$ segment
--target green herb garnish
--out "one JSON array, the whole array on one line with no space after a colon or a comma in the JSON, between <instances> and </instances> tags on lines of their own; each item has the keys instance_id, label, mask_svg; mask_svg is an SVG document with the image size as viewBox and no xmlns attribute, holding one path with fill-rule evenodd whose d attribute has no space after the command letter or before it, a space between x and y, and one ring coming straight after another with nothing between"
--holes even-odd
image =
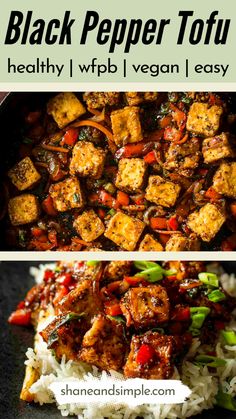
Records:
<instances>
[{"instance_id":1,"label":"green herb garnish","mask_svg":"<svg viewBox=\"0 0 236 419\"><path fill-rule=\"evenodd\" d=\"M209 300L216 303L217 302L218 302L222 301L226 299L226 295L222 292L219 290L214 290L207 295Z\"/></svg>"},{"instance_id":2,"label":"green herb garnish","mask_svg":"<svg viewBox=\"0 0 236 419\"><path fill-rule=\"evenodd\" d=\"M213 356L207 355L197 355L195 358L196 363L200 365L205 365L207 366L216 368L217 367L221 367L225 366L227 362L224 359Z\"/></svg>"},{"instance_id":3,"label":"green herb garnish","mask_svg":"<svg viewBox=\"0 0 236 419\"><path fill-rule=\"evenodd\" d=\"M207 272L202 272L198 274L198 276L199 280L204 284L210 287L217 288L219 287L219 281L216 274Z\"/></svg>"},{"instance_id":4,"label":"green herb garnish","mask_svg":"<svg viewBox=\"0 0 236 419\"><path fill-rule=\"evenodd\" d=\"M221 333L227 345L233 346L236 345L236 332L235 332L232 330L222 330Z\"/></svg>"}]
</instances>

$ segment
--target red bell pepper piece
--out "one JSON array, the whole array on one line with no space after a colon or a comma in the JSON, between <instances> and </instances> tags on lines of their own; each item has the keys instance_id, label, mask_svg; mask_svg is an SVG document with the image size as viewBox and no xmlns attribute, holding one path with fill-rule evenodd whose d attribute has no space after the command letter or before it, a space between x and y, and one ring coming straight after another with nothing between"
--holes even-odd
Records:
<instances>
[{"instance_id":1,"label":"red bell pepper piece","mask_svg":"<svg viewBox=\"0 0 236 419\"><path fill-rule=\"evenodd\" d=\"M143 281L144 279L145 281L145 278L138 276L137 277L133 276L134 277L125 276L123 280L129 284L130 285L136 285Z\"/></svg>"},{"instance_id":2,"label":"red bell pepper piece","mask_svg":"<svg viewBox=\"0 0 236 419\"><path fill-rule=\"evenodd\" d=\"M35 237L39 237L45 233L46 232L42 229L38 227L32 227L31 230L32 235Z\"/></svg>"},{"instance_id":3,"label":"red bell pepper piece","mask_svg":"<svg viewBox=\"0 0 236 419\"><path fill-rule=\"evenodd\" d=\"M179 109L173 104L171 102L170 107L172 111L172 114L173 118L177 125L180 130L183 130L185 127L187 118L185 113Z\"/></svg>"},{"instance_id":4,"label":"red bell pepper piece","mask_svg":"<svg viewBox=\"0 0 236 419\"><path fill-rule=\"evenodd\" d=\"M116 198L118 203L122 206L126 206L129 205L129 198L128 194L125 193L121 191L118 191L117 194L117 198Z\"/></svg>"},{"instance_id":5,"label":"red bell pepper piece","mask_svg":"<svg viewBox=\"0 0 236 419\"><path fill-rule=\"evenodd\" d=\"M168 226L170 229L171 230L175 231L178 230L179 225L177 220L176 216L172 216L167 222Z\"/></svg>"},{"instance_id":6,"label":"red bell pepper piece","mask_svg":"<svg viewBox=\"0 0 236 419\"><path fill-rule=\"evenodd\" d=\"M71 129L68 129L64 135L64 136L61 142L61 145L68 144L66 145L72 146L77 142L78 138L78 130L74 128L69 128Z\"/></svg>"},{"instance_id":7,"label":"red bell pepper piece","mask_svg":"<svg viewBox=\"0 0 236 419\"><path fill-rule=\"evenodd\" d=\"M188 321L190 318L190 308L188 307L177 307L173 313L171 319L177 321Z\"/></svg>"},{"instance_id":8,"label":"red bell pepper piece","mask_svg":"<svg viewBox=\"0 0 236 419\"><path fill-rule=\"evenodd\" d=\"M181 140L182 136L182 132L174 127L168 127L165 129L164 136L164 140L169 141L177 142Z\"/></svg>"},{"instance_id":9,"label":"red bell pepper piece","mask_svg":"<svg viewBox=\"0 0 236 419\"><path fill-rule=\"evenodd\" d=\"M142 344L138 351L136 358L137 363L143 365L147 364L154 359L155 355L155 351L152 346L151 346L147 344Z\"/></svg>"},{"instance_id":10,"label":"red bell pepper piece","mask_svg":"<svg viewBox=\"0 0 236 419\"><path fill-rule=\"evenodd\" d=\"M69 290L65 285L61 285L59 289L58 289L54 298L53 301L54 306L57 305L60 300L62 300L62 298L68 294Z\"/></svg>"},{"instance_id":11,"label":"red bell pepper piece","mask_svg":"<svg viewBox=\"0 0 236 419\"><path fill-rule=\"evenodd\" d=\"M24 309L18 309L11 314L8 320L9 323L11 324L23 326L29 326L31 323L31 310L23 308Z\"/></svg>"},{"instance_id":12,"label":"red bell pepper piece","mask_svg":"<svg viewBox=\"0 0 236 419\"><path fill-rule=\"evenodd\" d=\"M211 186L205 193L205 197L209 199L214 202L215 201L219 200L220 198L221 200L222 195L220 194Z\"/></svg>"},{"instance_id":13,"label":"red bell pepper piece","mask_svg":"<svg viewBox=\"0 0 236 419\"><path fill-rule=\"evenodd\" d=\"M145 142L144 141L137 143L133 144L131 143L126 145L118 150L115 154L115 158L119 159L119 158L123 157L124 158L128 158L142 156L146 154L153 149L154 146L153 142Z\"/></svg>"},{"instance_id":14,"label":"red bell pepper piece","mask_svg":"<svg viewBox=\"0 0 236 419\"><path fill-rule=\"evenodd\" d=\"M43 210L49 215L54 216L58 215L57 214L57 210L55 209L53 205L53 201L50 195L48 195L46 199L43 200L42 205Z\"/></svg>"},{"instance_id":15,"label":"red bell pepper piece","mask_svg":"<svg viewBox=\"0 0 236 419\"><path fill-rule=\"evenodd\" d=\"M106 306L105 308L105 312L107 315L114 316L121 315L122 313L122 309L121 311L120 304L118 303L113 303L111 304Z\"/></svg>"},{"instance_id":16,"label":"red bell pepper piece","mask_svg":"<svg viewBox=\"0 0 236 419\"><path fill-rule=\"evenodd\" d=\"M148 164L152 164L157 162L156 155L154 151L149 152L145 157L144 155L144 161Z\"/></svg>"},{"instance_id":17,"label":"red bell pepper piece","mask_svg":"<svg viewBox=\"0 0 236 419\"><path fill-rule=\"evenodd\" d=\"M155 230L155 229L159 230L160 229L167 229L167 220L165 218L159 217L151 217L150 220L150 224L151 228Z\"/></svg>"},{"instance_id":18,"label":"red bell pepper piece","mask_svg":"<svg viewBox=\"0 0 236 419\"><path fill-rule=\"evenodd\" d=\"M56 282L57 282L67 287L70 286L73 280L72 275L68 273L63 273L63 274L57 277Z\"/></svg>"}]
</instances>

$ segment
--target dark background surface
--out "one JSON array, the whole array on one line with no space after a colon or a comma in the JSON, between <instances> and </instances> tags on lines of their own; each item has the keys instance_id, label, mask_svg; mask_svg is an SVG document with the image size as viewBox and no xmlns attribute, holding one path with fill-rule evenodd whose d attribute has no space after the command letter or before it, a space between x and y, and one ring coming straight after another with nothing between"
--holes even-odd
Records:
<instances>
[{"instance_id":1,"label":"dark background surface","mask_svg":"<svg viewBox=\"0 0 236 419\"><path fill-rule=\"evenodd\" d=\"M26 293L33 284L33 279L29 274L29 267L33 265L36 266L41 262L1 262L0 265L0 360L0 418L9 419L17 418L26 419L49 419L53 418L57 419L61 418L54 405L46 405L40 406L37 404L29 404L19 400L19 396L24 376L25 369L24 365L26 349L33 345L33 332L31 329L8 325L7 319L11 311L15 309L19 301L23 299ZM195 419L236 419L236 412L230 412L219 409L204 412L201 416L195 416Z\"/></svg>"}]
</instances>

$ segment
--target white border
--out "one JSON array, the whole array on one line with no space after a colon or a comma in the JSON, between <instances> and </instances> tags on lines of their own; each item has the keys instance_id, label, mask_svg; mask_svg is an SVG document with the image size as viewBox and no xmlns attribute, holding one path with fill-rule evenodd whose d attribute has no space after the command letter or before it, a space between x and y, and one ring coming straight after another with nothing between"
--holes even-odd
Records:
<instances>
[{"instance_id":1,"label":"white border","mask_svg":"<svg viewBox=\"0 0 236 419\"><path fill-rule=\"evenodd\" d=\"M0 261L58 261L63 260L68 261L85 260L83 261L92 260L101 260L105 261L118 260L143 260L168 261L172 260L197 261L234 261L236 257L236 252L198 251L193 252L189 251L173 252L157 252L121 251L114 252L108 251L91 251L77 252L69 251L65 252L47 251L2 251L0 254Z\"/></svg>"},{"instance_id":2,"label":"white border","mask_svg":"<svg viewBox=\"0 0 236 419\"><path fill-rule=\"evenodd\" d=\"M5 92L41 92L45 91L49 92L66 91L108 91L130 91L131 89L134 91L158 91L162 92L175 91L179 92L184 91L214 91L221 92L219 91L236 92L236 83L202 83L204 82L196 83L187 82L173 83L147 82L143 83L119 82L114 83L110 82L104 83L100 82L76 83L44 83L46 82L38 83L12 83L0 83L0 91Z\"/></svg>"}]
</instances>

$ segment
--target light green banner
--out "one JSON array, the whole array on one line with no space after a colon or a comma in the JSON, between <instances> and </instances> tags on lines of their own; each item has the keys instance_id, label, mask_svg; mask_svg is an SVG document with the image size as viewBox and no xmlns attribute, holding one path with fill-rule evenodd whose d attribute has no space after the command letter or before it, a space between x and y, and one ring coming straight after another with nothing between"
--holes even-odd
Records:
<instances>
[{"instance_id":1,"label":"light green banner","mask_svg":"<svg viewBox=\"0 0 236 419\"><path fill-rule=\"evenodd\" d=\"M30 83L34 82L53 83L58 82L62 83L125 82L159 83L180 82L209 83L236 82L236 60L235 56L236 26L236 2L232 0L218 1L220 0L197 1L183 0L168 2L148 0L142 2L131 0L108 1L85 0L87 1L70 0L66 2L42 0L36 3L31 0L9 0L1 6L0 19L0 83Z\"/></svg>"}]
</instances>

